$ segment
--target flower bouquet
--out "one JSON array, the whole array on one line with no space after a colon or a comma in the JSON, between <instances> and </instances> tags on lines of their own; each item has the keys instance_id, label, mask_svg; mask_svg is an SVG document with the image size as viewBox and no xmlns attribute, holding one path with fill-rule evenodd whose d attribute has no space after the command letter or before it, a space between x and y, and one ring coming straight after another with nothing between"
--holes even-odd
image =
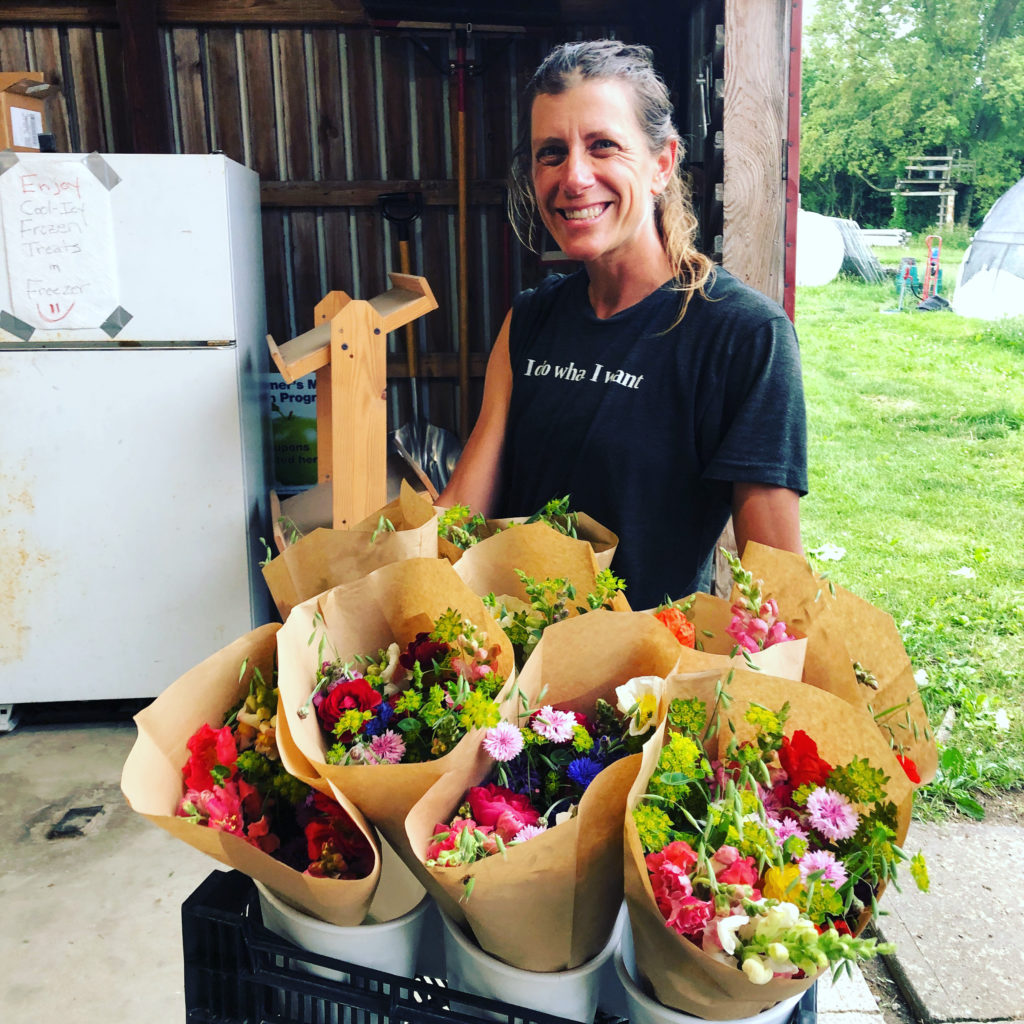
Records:
<instances>
[{"instance_id":1,"label":"flower bouquet","mask_svg":"<svg viewBox=\"0 0 1024 1024\"><path fill-rule=\"evenodd\" d=\"M626 892L636 952L636 970L661 1004L708 1020L748 1017L804 990L821 971L880 952L874 941L857 937L872 915L878 895L905 858L899 846L907 833L913 788L897 759L868 720L851 720L842 701L816 688L743 670L671 676L666 683L667 715L642 754L642 765L628 799L626 826ZM915 857L910 870L923 880L924 863Z\"/></svg>"},{"instance_id":2,"label":"flower bouquet","mask_svg":"<svg viewBox=\"0 0 1024 1024\"><path fill-rule=\"evenodd\" d=\"M375 838L360 812L341 795L313 791L282 768L277 749L277 693L273 685L275 641L279 625L270 624L245 635L182 676L136 717L138 736L123 769L121 787L131 807L177 838L257 880L286 903L319 920L338 925L356 925L364 921L380 876L380 857Z\"/></svg>"},{"instance_id":3,"label":"flower bouquet","mask_svg":"<svg viewBox=\"0 0 1024 1024\"><path fill-rule=\"evenodd\" d=\"M829 691L854 707L863 709L907 767L917 785L932 780L937 768L937 752L911 664L895 622L889 614L814 572L804 559L792 553L749 542L742 558L751 572L767 581L766 591L777 596L789 624L808 637L804 681Z\"/></svg>"},{"instance_id":4,"label":"flower bouquet","mask_svg":"<svg viewBox=\"0 0 1024 1024\"><path fill-rule=\"evenodd\" d=\"M449 563L435 559L411 559L383 567L357 581L332 589L295 607L278 635L280 703L284 713L282 759L290 772L321 789L330 783L366 815L415 873L421 866L407 849L403 820L411 807L434 780L473 756L458 740L498 721L501 701L513 678L511 646L482 603L460 580Z\"/></svg>"},{"instance_id":5,"label":"flower bouquet","mask_svg":"<svg viewBox=\"0 0 1024 1024\"><path fill-rule=\"evenodd\" d=\"M408 483L403 480L399 497L349 529L317 528L286 547L281 554L263 564L263 575L283 621L294 606L330 588L359 578L384 565L408 558L437 556L437 513L427 499L416 494Z\"/></svg>"},{"instance_id":6,"label":"flower bouquet","mask_svg":"<svg viewBox=\"0 0 1024 1024\"><path fill-rule=\"evenodd\" d=\"M461 560L466 552L479 544L505 532L512 526L541 524L569 539L585 542L593 552L599 569L609 568L618 543L618 536L584 513L571 510L569 495L559 499L553 499L530 517L486 519L466 506L457 506L440 511L438 523L438 553L454 564Z\"/></svg>"},{"instance_id":7,"label":"flower bouquet","mask_svg":"<svg viewBox=\"0 0 1024 1024\"><path fill-rule=\"evenodd\" d=\"M569 971L591 960L608 942L622 898L622 815L638 759L632 756L657 719L661 679L671 670L677 655L676 641L646 614L597 611L552 625L517 681L517 721L503 721L472 740L472 760L437 780L411 810L405 823L410 847L425 866L427 888L447 907L459 905L477 945L490 955L520 970L539 972Z\"/></svg>"},{"instance_id":8,"label":"flower bouquet","mask_svg":"<svg viewBox=\"0 0 1024 1024\"><path fill-rule=\"evenodd\" d=\"M746 667L779 677L799 680L802 676L807 643L802 633L790 627L781 618L776 600L762 593L763 583L746 570L740 560L723 549L734 579L733 600L728 602L704 593L699 593L656 609L655 616L676 633L686 651L681 656L679 670L692 672L733 667Z\"/></svg>"}]
</instances>

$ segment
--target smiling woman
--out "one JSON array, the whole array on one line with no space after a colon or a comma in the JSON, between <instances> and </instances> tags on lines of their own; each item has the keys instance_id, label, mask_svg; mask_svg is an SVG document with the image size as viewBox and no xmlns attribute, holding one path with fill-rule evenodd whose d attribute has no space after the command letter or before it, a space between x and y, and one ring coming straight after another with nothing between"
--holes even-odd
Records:
<instances>
[{"instance_id":1,"label":"smiling woman","mask_svg":"<svg viewBox=\"0 0 1024 1024\"><path fill-rule=\"evenodd\" d=\"M682 152L666 87L653 68L650 49L608 40L559 45L542 63L527 86L528 122L513 158L510 215L521 240L535 250L543 227L582 269L567 276L553 275L517 299L490 354L480 417L440 502L467 504L483 514L530 514L555 495L571 493L573 505L614 529L620 539L614 569L628 581L630 602L638 609L709 587L712 551L731 513L740 549L747 539L800 552L798 498L806 489L804 409L798 352L792 327L782 309L715 266L693 246L697 225L679 169Z\"/></svg>"}]
</instances>

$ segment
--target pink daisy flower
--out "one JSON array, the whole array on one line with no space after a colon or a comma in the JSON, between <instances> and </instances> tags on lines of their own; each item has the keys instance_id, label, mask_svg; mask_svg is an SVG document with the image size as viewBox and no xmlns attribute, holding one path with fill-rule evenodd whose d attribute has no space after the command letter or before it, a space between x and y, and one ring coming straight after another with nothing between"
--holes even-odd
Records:
<instances>
[{"instance_id":1,"label":"pink daisy flower","mask_svg":"<svg viewBox=\"0 0 1024 1024\"><path fill-rule=\"evenodd\" d=\"M391 730L387 730L383 733L373 737L370 743L370 751L379 759L379 763L390 764L395 764L400 762L406 751L405 743L397 733Z\"/></svg>"},{"instance_id":2,"label":"pink daisy flower","mask_svg":"<svg viewBox=\"0 0 1024 1024\"><path fill-rule=\"evenodd\" d=\"M547 830L547 825L526 825L517 832L512 841L516 843L524 842L541 834Z\"/></svg>"},{"instance_id":3,"label":"pink daisy flower","mask_svg":"<svg viewBox=\"0 0 1024 1024\"><path fill-rule=\"evenodd\" d=\"M828 851L814 851L807 854L797 862L802 882L806 883L808 876L812 873L822 871L821 880L829 883L837 889L845 883L848 876L845 868L842 863L837 861L832 853Z\"/></svg>"},{"instance_id":4,"label":"pink daisy flower","mask_svg":"<svg viewBox=\"0 0 1024 1024\"><path fill-rule=\"evenodd\" d=\"M487 753L496 761L505 762L512 760L522 751L524 744L523 736L520 729L508 722L502 721L495 726L488 729L485 734L483 741L483 746Z\"/></svg>"},{"instance_id":5,"label":"pink daisy flower","mask_svg":"<svg viewBox=\"0 0 1024 1024\"><path fill-rule=\"evenodd\" d=\"M798 821L793 817L788 815L781 819L770 817L766 820L780 845L793 836L803 839L807 839L807 831L801 828Z\"/></svg>"},{"instance_id":6,"label":"pink daisy flower","mask_svg":"<svg viewBox=\"0 0 1024 1024\"><path fill-rule=\"evenodd\" d=\"M809 796L806 803L809 824L832 842L850 838L856 832L859 816L845 796L837 792L819 786Z\"/></svg>"},{"instance_id":7,"label":"pink daisy flower","mask_svg":"<svg viewBox=\"0 0 1024 1024\"><path fill-rule=\"evenodd\" d=\"M572 712L555 711L550 705L544 705L535 715L531 723L533 730L544 738L556 743L562 743L570 741L573 737L573 730L578 721Z\"/></svg>"}]
</instances>

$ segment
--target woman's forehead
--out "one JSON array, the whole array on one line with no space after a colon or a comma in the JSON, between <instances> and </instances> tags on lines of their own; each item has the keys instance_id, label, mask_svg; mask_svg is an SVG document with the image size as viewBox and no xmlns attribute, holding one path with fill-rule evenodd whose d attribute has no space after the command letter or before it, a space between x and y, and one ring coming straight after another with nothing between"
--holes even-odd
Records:
<instances>
[{"instance_id":1,"label":"woman's forehead","mask_svg":"<svg viewBox=\"0 0 1024 1024\"><path fill-rule=\"evenodd\" d=\"M559 93L540 93L534 98L531 110L531 134L533 138L558 137L564 133L612 128L640 131L635 109L633 88L626 82L614 78L585 80L573 85Z\"/></svg>"}]
</instances>

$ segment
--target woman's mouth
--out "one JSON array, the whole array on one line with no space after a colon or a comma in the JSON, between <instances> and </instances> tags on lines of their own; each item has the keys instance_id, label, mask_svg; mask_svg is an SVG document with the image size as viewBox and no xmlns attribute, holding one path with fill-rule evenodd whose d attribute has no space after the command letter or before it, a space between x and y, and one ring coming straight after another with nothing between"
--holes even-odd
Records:
<instances>
[{"instance_id":1,"label":"woman's mouth","mask_svg":"<svg viewBox=\"0 0 1024 1024\"><path fill-rule=\"evenodd\" d=\"M569 221L592 220L600 216L607 207L611 205L610 202L589 205L585 207L568 209L569 208L560 208L558 211L563 219Z\"/></svg>"}]
</instances>

